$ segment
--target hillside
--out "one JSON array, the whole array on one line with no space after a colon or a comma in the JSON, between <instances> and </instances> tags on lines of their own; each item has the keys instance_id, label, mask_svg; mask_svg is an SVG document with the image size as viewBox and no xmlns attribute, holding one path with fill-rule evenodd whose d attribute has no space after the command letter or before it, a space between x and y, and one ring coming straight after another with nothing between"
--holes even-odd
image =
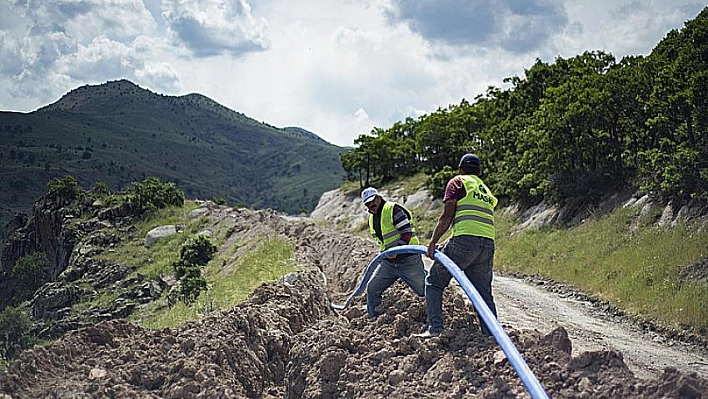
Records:
<instances>
[{"instance_id":1,"label":"hillside","mask_svg":"<svg viewBox=\"0 0 708 399\"><path fill-rule=\"evenodd\" d=\"M129 219L107 217L83 219L66 216L64 229L76 229L78 241L69 250L71 257L58 282L40 290L31 304L33 314L47 319L43 332L59 336L56 341L21 353L0 376L0 395L3 399L61 397L128 398L392 398L399 397L422 398L525 398L529 396L514 369L494 341L481 336L468 301L451 290L446 290L444 307L447 330L440 338L422 341L410 336L425 326L424 302L400 284L393 285L384 300L384 313L373 321L367 319L360 296L346 311L336 312L329 305L341 302L357 283L364 265L378 253L372 241L319 224L309 218L292 217L268 210L237 209L204 202L177 211L184 222L184 234L204 234L219 244L219 256L211 264L224 279L237 268L238 260L265 241L276 238L294 243L292 263L298 271L256 289L245 302L223 310L203 303L198 319L173 328L147 328L139 324L153 301L166 308L169 286L168 278L144 274L143 255L153 259L170 246L170 242L133 251L132 256L112 262L103 256L135 243L142 248L145 238ZM708 394L706 375L671 366L675 359L658 359L668 366L654 375L640 376L627 366L633 359L614 349L584 350L572 340L563 325L580 320L553 320L553 314L539 315L534 328L519 327L515 318L526 314L525 302L504 308L501 319L505 329L548 394L554 398L701 398ZM355 193L336 200L349 216L362 213ZM579 298L566 292L552 300L555 305L580 302ZM73 303L81 298L92 299L92 307L83 307ZM133 312L144 314L133 322L125 321L125 314ZM400 199L423 205L417 194ZM561 326L547 330L548 320ZM595 340L611 343L610 335ZM679 352L666 346L669 355ZM327 215L325 221L335 224Z\"/></svg>"},{"instance_id":2,"label":"hillside","mask_svg":"<svg viewBox=\"0 0 708 399\"><path fill-rule=\"evenodd\" d=\"M255 208L270 208L293 214L314 209L321 194L338 186L344 175L338 155L346 149L330 144L305 129L290 127L281 129L256 121L198 94L176 97L157 94L139 87L129 81L121 80L94 86L83 86L71 91L54 103L30 113L0 112L0 216L0 230L16 211L29 211L34 200L45 193L50 179L72 175L86 190L99 181L105 182L111 190L124 190L130 183L154 176L173 182L190 198L217 198Z\"/></svg>"}]
</instances>

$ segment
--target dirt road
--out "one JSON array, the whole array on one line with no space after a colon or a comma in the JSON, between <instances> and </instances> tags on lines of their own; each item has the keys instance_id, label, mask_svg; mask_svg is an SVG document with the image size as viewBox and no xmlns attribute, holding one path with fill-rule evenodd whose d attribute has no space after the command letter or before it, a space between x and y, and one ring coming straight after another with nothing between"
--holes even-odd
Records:
<instances>
[{"instance_id":1,"label":"dirt road","mask_svg":"<svg viewBox=\"0 0 708 399\"><path fill-rule=\"evenodd\" d=\"M640 328L625 320L620 320L604 313L590 302L578 298L574 294L550 292L538 286L516 278L503 276L496 274L493 287L500 320L503 326L511 326L518 329L536 329L545 333L560 325L565 328L572 342L574 355L585 351L608 350L616 350L623 353L625 362L636 375L643 378L658 377L666 367L673 367L682 372L695 372L708 379L708 349L691 346L668 339L656 333L643 332Z\"/></svg>"}]
</instances>

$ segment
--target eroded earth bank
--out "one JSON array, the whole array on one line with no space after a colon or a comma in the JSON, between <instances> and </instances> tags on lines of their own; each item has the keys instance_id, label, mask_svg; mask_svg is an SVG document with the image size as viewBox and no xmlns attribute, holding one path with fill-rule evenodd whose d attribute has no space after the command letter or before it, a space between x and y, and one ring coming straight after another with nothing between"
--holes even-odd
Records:
<instances>
[{"instance_id":1,"label":"eroded earth bank","mask_svg":"<svg viewBox=\"0 0 708 399\"><path fill-rule=\"evenodd\" d=\"M529 394L495 341L481 336L469 301L452 290L446 290L444 308L447 331L439 338L423 341L410 336L425 327L424 301L398 283L385 293L384 313L372 322L366 317L361 296L346 311L334 312L329 304L342 302L356 285L365 265L378 253L371 242L321 226L307 219L290 218L270 211L237 210L209 205L213 225L228 224L234 241L256 233L278 234L296 241L296 260L302 271L273 284L261 286L241 305L174 329L150 330L118 319L70 331L50 345L23 352L0 378L0 398L430 398L527 398ZM504 321L506 315L499 313L503 326L551 398L708 398L708 381L704 376L669 367L648 378L639 378L627 365L622 353L612 350L577 352L562 325L549 330L517 329Z\"/></svg>"}]
</instances>

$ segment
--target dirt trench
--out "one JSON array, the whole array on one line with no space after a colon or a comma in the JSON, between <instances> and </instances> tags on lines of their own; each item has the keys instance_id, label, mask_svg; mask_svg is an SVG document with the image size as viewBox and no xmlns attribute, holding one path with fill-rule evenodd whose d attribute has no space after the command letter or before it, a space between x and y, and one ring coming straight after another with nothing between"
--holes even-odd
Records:
<instances>
[{"instance_id":1,"label":"dirt trench","mask_svg":"<svg viewBox=\"0 0 708 399\"><path fill-rule=\"evenodd\" d=\"M265 231L297 240L296 258L303 271L257 289L247 301L227 311L215 313L175 329L151 330L123 321L109 321L71 332L52 344L24 352L0 378L0 399L37 398L418 398L526 398L530 396L494 339L482 337L470 303L453 290L446 290L444 300L446 330L439 338L422 341L410 335L425 328L424 301L398 282L385 293L382 315L372 322L365 315L363 298L359 296L347 310L335 313L330 306L331 302L341 303L354 288L364 267L377 253L372 242L320 226L306 219L291 218L269 211L237 211L219 207L212 216L232 225L236 235ZM667 367L657 378L638 378L626 365L622 353L611 350L573 353L571 341L562 326L549 331L519 330L507 327L507 332L551 398L708 398L708 380Z\"/></svg>"}]
</instances>

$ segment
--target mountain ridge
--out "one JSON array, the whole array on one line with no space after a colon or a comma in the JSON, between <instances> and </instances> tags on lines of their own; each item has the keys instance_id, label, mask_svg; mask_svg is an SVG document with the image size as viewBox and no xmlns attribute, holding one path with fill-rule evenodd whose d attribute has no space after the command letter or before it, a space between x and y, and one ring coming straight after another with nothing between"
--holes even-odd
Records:
<instances>
[{"instance_id":1,"label":"mountain ridge","mask_svg":"<svg viewBox=\"0 0 708 399\"><path fill-rule=\"evenodd\" d=\"M340 185L345 175L338 156L347 149L331 144L304 129L291 127L283 129L259 122L198 93L176 96L154 93L127 80L116 80L97 85L85 85L72 90L53 103L28 113L0 112L0 184L8 188L0 196L0 229L17 211L28 212L34 201L46 192L47 183L52 179L72 174L85 189L102 180L112 190L121 190L152 175L174 183L190 198L212 199L217 198L255 208L270 208L292 214L312 211L322 193Z\"/></svg>"}]
</instances>

